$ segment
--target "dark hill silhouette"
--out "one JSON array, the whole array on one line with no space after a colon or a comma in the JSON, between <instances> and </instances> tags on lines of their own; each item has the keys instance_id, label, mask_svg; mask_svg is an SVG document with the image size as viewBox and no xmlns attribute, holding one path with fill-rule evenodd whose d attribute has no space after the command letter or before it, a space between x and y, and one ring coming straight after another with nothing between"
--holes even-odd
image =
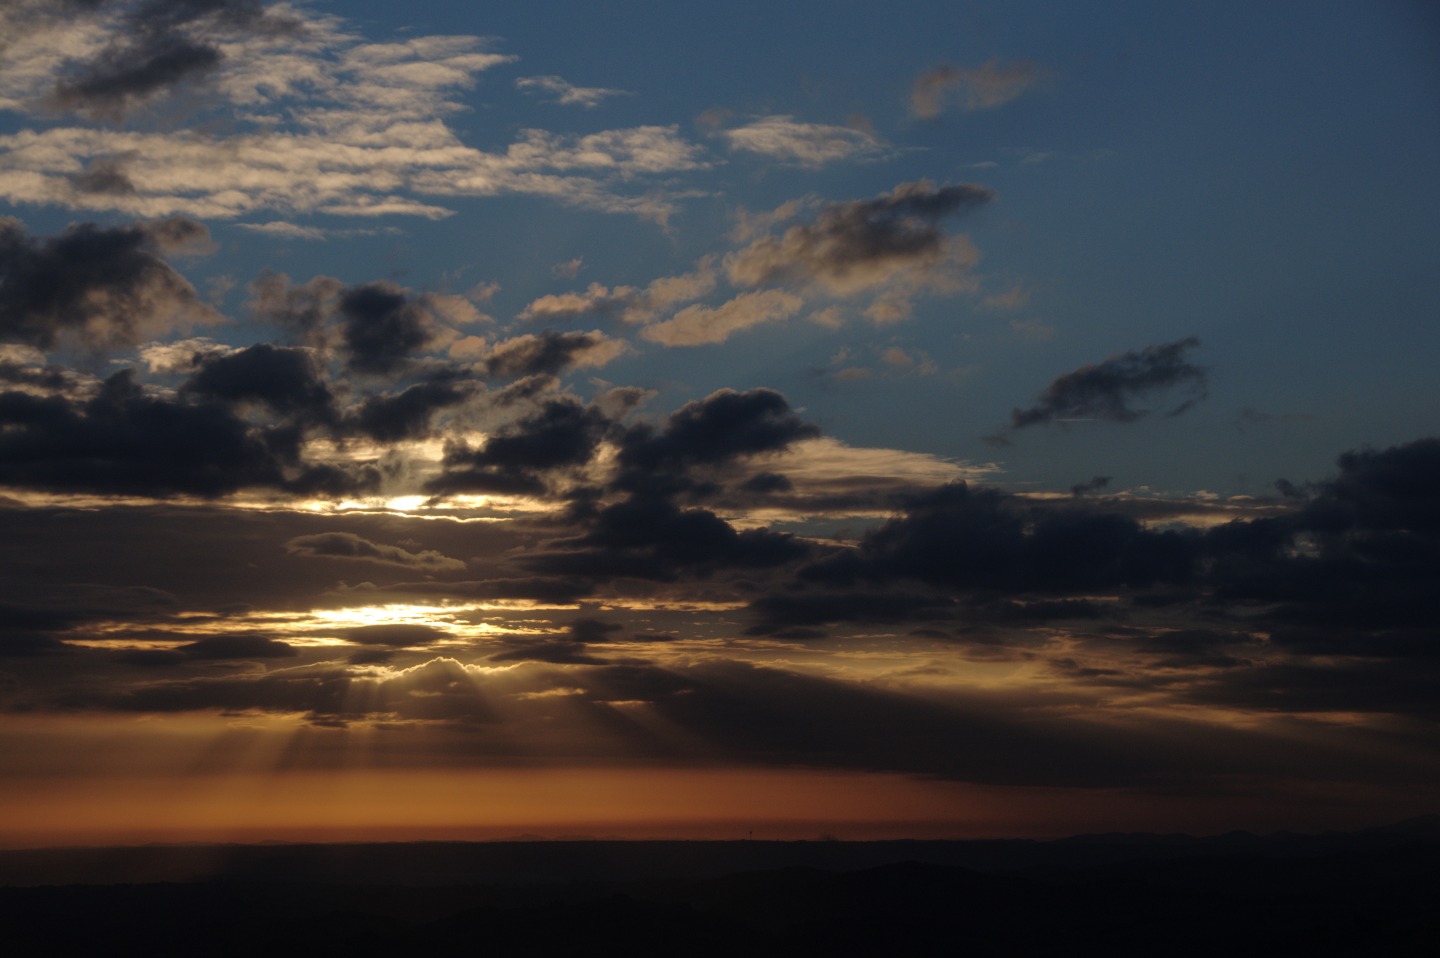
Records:
<instances>
[{"instance_id":1,"label":"dark hill silhouette","mask_svg":"<svg viewBox=\"0 0 1440 958\"><path fill-rule=\"evenodd\" d=\"M70 882L85 860L78 850L0 853L0 867L13 887L0 888L0 921L9 955L199 956L260 958L432 954L553 955L987 955L1101 953L1108 955L1429 955L1440 936L1440 839L1429 817L1360 832L1309 836L1232 834L1203 838L1125 834L1089 836L1059 842L737 842L416 844L88 850L93 867L114 877L128 869L129 883ZM194 869L202 859L213 864L189 881L154 881L157 871ZM24 868L37 868L22 888Z\"/></svg>"}]
</instances>

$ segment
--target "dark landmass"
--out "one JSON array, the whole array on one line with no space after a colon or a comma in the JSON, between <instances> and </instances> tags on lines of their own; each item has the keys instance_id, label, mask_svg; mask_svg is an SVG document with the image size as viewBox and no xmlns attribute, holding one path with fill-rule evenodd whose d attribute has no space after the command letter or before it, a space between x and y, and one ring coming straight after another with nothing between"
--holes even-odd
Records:
<instances>
[{"instance_id":1,"label":"dark landmass","mask_svg":"<svg viewBox=\"0 0 1440 958\"><path fill-rule=\"evenodd\" d=\"M0 858L0 918L9 954L32 956L397 956L435 954L820 955L1036 955L1095 951L1108 955L1431 955L1440 934L1440 815L1361 832L1314 835L1236 833L1206 838L1136 834L1090 835L1057 841L723 842L536 842L193 846L3 851Z\"/></svg>"}]
</instances>

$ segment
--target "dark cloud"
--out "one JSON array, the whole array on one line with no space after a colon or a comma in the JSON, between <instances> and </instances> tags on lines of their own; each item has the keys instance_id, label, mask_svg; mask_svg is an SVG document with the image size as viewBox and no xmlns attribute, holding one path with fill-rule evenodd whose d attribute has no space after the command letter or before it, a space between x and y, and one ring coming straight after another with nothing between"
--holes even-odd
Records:
<instances>
[{"instance_id":1,"label":"dark cloud","mask_svg":"<svg viewBox=\"0 0 1440 958\"><path fill-rule=\"evenodd\" d=\"M391 282L377 281L348 289L339 299L342 338L348 354L348 366L355 371L377 374L388 374L404 368L410 357L429 346L435 335L434 324L425 309L407 296L405 291Z\"/></svg>"},{"instance_id":2,"label":"dark cloud","mask_svg":"<svg viewBox=\"0 0 1440 958\"><path fill-rule=\"evenodd\" d=\"M0 218L0 341L23 343L47 350L70 339L93 351L131 345L146 337L160 335L201 322L218 321L218 314L199 300L193 287L161 258L166 253L198 248L209 241L205 226L182 217L123 227L101 227L91 223L72 226L59 236L39 241L32 239L17 220Z\"/></svg>"},{"instance_id":3,"label":"dark cloud","mask_svg":"<svg viewBox=\"0 0 1440 958\"><path fill-rule=\"evenodd\" d=\"M504 379L557 374L574 365L600 365L622 348L621 344L599 332L561 332L546 330L538 334L526 334L496 343L482 363L485 373L492 378Z\"/></svg>"},{"instance_id":4,"label":"dark cloud","mask_svg":"<svg viewBox=\"0 0 1440 958\"><path fill-rule=\"evenodd\" d=\"M322 719L356 720L379 714L407 719L480 723L494 722L496 715L485 693L460 663L448 658L436 658L412 668L382 675L360 674L326 663L240 675L187 677L141 683L124 688L102 687L73 688L60 693L53 703L64 708L103 709L132 712L247 711L299 714Z\"/></svg>"},{"instance_id":5,"label":"dark cloud","mask_svg":"<svg viewBox=\"0 0 1440 958\"><path fill-rule=\"evenodd\" d=\"M1158 583L1188 581L1201 552L1198 534L1149 530L1124 515L1080 509L1052 509L990 489L974 489L956 482L912 501L905 515L889 520L865 536L859 548L820 560L801 572L803 577L816 582L843 583L907 579L960 590L994 589L1009 593L1050 592L1124 586L1143 588Z\"/></svg>"},{"instance_id":6,"label":"dark cloud","mask_svg":"<svg viewBox=\"0 0 1440 958\"><path fill-rule=\"evenodd\" d=\"M1440 577L1440 440L1429 438L1379 451L1367 450L1342 454L1337 478L1314 485L1312 495L1297 512L1270 520L1221 527L1208 534L1214 565L1212 577L1226 599L1273 603L1268 614L1275 623L1345 633L1381 649L1386 631L1425 628L1440 619L1440 595L1432 586Z\"/></svg>"},{"instance_id":7,"label":"dark cloud","mask_svg":"<svg viewBox=\"0 0 1440 958\"><path fill-rule=\"evenodd\" d=\"M157 33L137 44L112 48L95 59L77 77L57 83L54 97L60 106L118 119L132 102L145 100L157 92L209 72L218 66L223 58L217 46L170 33Z\"/></svg>"},{"instance_id":8,"label":"dark cloud","mask_svg":"<svg viewBox=\"0 0 1440 958\"><path fill-rule=\"evenodd\" d=\"M975 209L993 200L994 191L971 183L937 187L926 181L902 184L877 198L834 204L823 209L812 224L792 226L781 237L765 236L727 258L726 264L731 280L744 287L814 280L842 293L870 287L891 278L897 269L938 264L949 254L948 237L938 224L942 219Z\"/></svg>"},{"instance_id":9,"label":"dark cloud","mask_svg":"<svg viewBox=\"0 0 1440 958\"><path fill-rule=\"evenodd\" d=\"M1098 364L1086 366L1056 378L1039 398L1037 404L1025 410L1017 409L1012 413L1011 429L1070 419L1094 419L1118 422L1131 422L1147 415L1150 410L1131 408L1132 401L1186 386L1191 397L1165 413L1168 417L1178 415L1206 396L1207 375L1204 369L1185 361L1185 352L1200 345L1197 338L1191 337L1171 343L1150 346L1111 357Z\"/></svg>"},{"instance_id":10,"label":"dark cloud","mask_svg":"<svg viewBox=\"0 0 1440 958\"><path fill-rule=\"evenodd\" d=\"M277 326L286 331L293 342L319 348L327 347L329 338L327 326L339 313L341 297L345 290L343 282L329 277L317 276L302 284L296 284L285 274L266 271L250 284L249 308L259 321Z\"/></svg>"},{"instance_id":11,"label":"dark cloud","mask_svg":"<svg viewBox=\"0 0 1440 958\"><path fill-rule=\"evenodd\" d=\"M261 636L237 634L211 636L178 647L176 651L192 659L205 660L220 660L294 657L298 654L294 648L285 642Z\"/></svg>"},{"instance_id":12,"label":"dark cloud","mask_svg":"<svg viewBox=\"0 0 1440 958\"><path fill-rule=\"evenodd\" d=\"M953 602L936 596L900 591L870 592L851 590L843 592L813 592L765 596L751 604L750 610L758 616L759 622L748 630L750 634L803 639L820 637L825 634L802 629L808 626L832 625L839 623L898 623L953 618Z\"/></svg>"},{"instance_id":13,"label":"dark cloud","mask_svg":"<svg viewBox=\"0 0 1440 958\"><path fill-rule=\"evenodd\" d=\"M571 621L567 627L572 640L582 643L601 643L609 641L613 633L623 631L623 626L617 623L607 622L592 618L582 618Z\"/></svg>"},{"instance_id":14,"label":"dark cloud","mask_svg":"<svg viewBox=\"0 0 1440 958\"><path fill-rule=\"evenodd\" d=\"M1112 477L1108 476L1096 476L1087 482L1077 484L1072 486L1070 492L1075 496L1080 497L1092 492L1100 491L1108 486Z\"/></svg>"},{"instance_id":15,"label":"dark cloud","mask_svg":"<svg viewBox=\"0 0 1440 958\"><path fill-rule=\"evenodd\" d=\"M276 346L262 343L229 354L200 358L197 370L181 389L195 394L231 402L262 402L277 414L322 423L336 421L335 399L323 377L323 371L313 354L305 348Z\"/></svg>"},{"instance_id":16,"label":"dark cloud","mask_svg":"<svg viewBox=\"0 0 1440 958\"><path fill-rule=\"evenodd\" d=\"M191 85L220 65L224 56L214 37L215 31L244 29L252 32L269 33L299 29L297 20L269 15L259 0L146 0L140 3L116 4L126 14L118 36L92 59L79 63L68 76L56 82L53 98L58 106L109 119L120 119L134 106L178 87ZM79 11L96 8L101 4L70 4Z\"/></svg>"},{"instance_id":17,"label":"dark cloud","mask_svg":"<svg viewBox=\"0 0 1440 958\"><path fill-rule=\"evenodd\" d=\"M546 490L546 474L584 465L593 457L601 440L613 424L600 410L567 397L545 401L539 410L490 436L478 450L461 443L453 443L446 448L442 474L426 484L427 491L442 494L471 491L503 493L535 493Z\"/></svg>"},{"instance_id":18,"label":"dark cloud","mask_svg":"<svg viewBox=\"0 0 1440 958\"><path fill-rule=\"evenodd\" d=\"M125 161L119 157L99 157L90 161L82 172L71 177L71 183L79 192L112 195L124 195L136 193L136 186L127 173Z\"/></svg>"},{"instance_id":19,"label":"dark cloud","mask_svg":"<svg viewBox=\"0 0 1440 958\"><path fill-rule=\"evenodd\" d=\"M285 550L295 555L347 560L357 560L387 565L433 571L465 569L465 563L431 550L412 552L400 547L373 542L353 533L330 532L296 537L285 542Z\"/></svg>"},{"instance_id":20,"label":"dark cloud","mask_svg":"<svg viewBox=\"0 0 1440 958\"><path fill-rule=\"evenodd\" d=\"M490 661L501 662L522 662L529 661L563 665L607 665L607 660L588 653L585 642L564 640L550 640L548 641L519 641L511 648L490 656Z\"/></svg>"},{"instance_id":21,"label":"dark cloud","mask_svg":"<svg viewBox=\"0 0 1440 958\"><path fill-rule=\"evenodd\" d=\"M182 494L214 497L257 486L308 494L343 495L374 488L379 477L373 469L306 464L298 458L298 435L281 430L266 432L237 417L227 405L214 401L184 401L147 394L136 380L133 370L126 369L109 377L91 400L73 401L59 396L39 397L17 391L0 394L0 484L53 491L162 496Z\"/></svg>"},{"instance_id":22,"label":"dark cloud","mask_svg":"<svg viewBox=\"0 0 1440 958\"><path fill-rule=\"evenodd\" d=\"M436 413L441 410L463 404L478 392L477 384L461 380L444 378L410 386L396 394L367 397L354 417L353 426L362 434L378 441L390 443L426 437L431 434L431 425Z\"/></svg>"},{"instance_id":23,"label":"dark cloud","mask_svg":"<svg viewBox=\"0 0 1440 958\"><path fill-rule=\"evenodd\" d=\"M710 511L696 508L684 509L665 497L634 496L601 509L590 524L590 532L566 544L579 549L537 553L526 561L536 569L553 574L609 577L620 576L668 580L683 572L705 574L724 568L768 568L808 556L810 547L796 537L763 529L739 531Z\"/></svg>"},{"instance_id":24,"label":"dark cloud","mask_svg":"<svg viewBox=\"0 0 1440 958\"><path fill-rule=\"evenodd\" d=\"M721 465L742 457L787 449L792 443L820 435L818 427L804 421L789 406L783 395L771 389L755 389L742 392L726 389L688 404L671 415L659 431L647 425L635 426L623 439L618 461L626 469L644 473L663 472L678 473L695 466Z\"/></svg>"}]
</instances>

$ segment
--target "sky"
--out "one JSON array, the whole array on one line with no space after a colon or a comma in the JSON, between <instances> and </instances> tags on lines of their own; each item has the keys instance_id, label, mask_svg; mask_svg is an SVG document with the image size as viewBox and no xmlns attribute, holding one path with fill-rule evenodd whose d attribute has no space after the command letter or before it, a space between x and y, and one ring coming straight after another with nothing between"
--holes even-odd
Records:
<instances>
[{"instance_id":1,"label":"sky","mask_svg":"<svg viewBox=\"0 0 1440 958\"><path fill-rule=\"evenodd\" d=\"M1440 408L1432 370L1439 351L1440 14L1428 3L850 2L461 5L193 0L0 0L0 775L0 846L215 840L555 837L810 838L1045 836L1087 831L1353 828L1435 810L1440 796Z\"/></svg>"}]
</instances>

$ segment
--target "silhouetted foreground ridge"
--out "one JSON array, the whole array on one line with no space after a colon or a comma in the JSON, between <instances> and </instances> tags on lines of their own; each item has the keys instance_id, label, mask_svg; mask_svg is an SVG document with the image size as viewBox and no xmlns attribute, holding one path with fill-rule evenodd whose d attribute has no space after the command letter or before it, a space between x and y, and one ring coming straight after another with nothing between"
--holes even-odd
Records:
<instances>
[{"instance_id":1,"label":"silhouetted foreground ridge","mask_svg":"<svg viewBox=\"0 0 1440 958\"><path fill-rule=\"evenodd\" d=\"M1321 836L1236 834L1202 839L1181 836L1097 835L1052 842L545 842L186 847L0 852L0 918L10 954L32 956L334 956L619 954L644 955L1040 955L1094 951L1108 955L1431 955L1440 933L1440 816L1379 829Z\"/></svg>"}]
</instances>

